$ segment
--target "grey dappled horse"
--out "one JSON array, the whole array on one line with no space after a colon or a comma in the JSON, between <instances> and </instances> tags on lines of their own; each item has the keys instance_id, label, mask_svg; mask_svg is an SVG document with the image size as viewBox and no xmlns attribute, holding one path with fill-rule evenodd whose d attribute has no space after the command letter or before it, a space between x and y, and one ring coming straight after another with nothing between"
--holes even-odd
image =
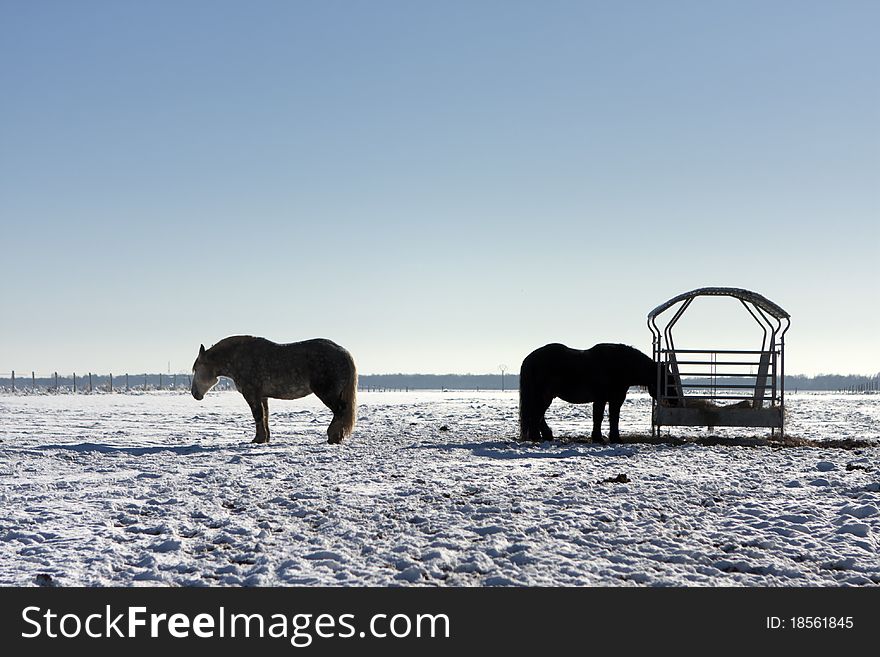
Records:
<instances>
[{"instance_id":1,"label":"grey dappled horse","mask_svg":"<svg viewBox=\"0 0 880 657\"><path fill-rule=\"evenodd\" d=\"M250 336L232 336L224 339L207 350L202 344L193 366L192 396L197 400L203 399L205 393L217 383L220 375L232 379L250 407L256 424L256 435L253 442L266 443L270 438L268 415L268 398L285 399L297 399L313 393L334 413L327 432L329 443L339 443L352 432L355 423L357 378L355 363L347 350L332 341L321 338L285 344L278 344L263 338Z\"/></svg>"}]
</instances>

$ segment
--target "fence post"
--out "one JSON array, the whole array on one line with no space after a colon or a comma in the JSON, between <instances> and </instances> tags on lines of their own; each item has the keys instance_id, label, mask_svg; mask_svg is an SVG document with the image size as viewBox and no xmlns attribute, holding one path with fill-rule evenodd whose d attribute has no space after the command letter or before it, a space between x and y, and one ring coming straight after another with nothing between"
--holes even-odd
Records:
<instances>
[{"instance_id":1,"label":"fence post","mask_svg":"<svg viewBox=\"0 0 880 657\"><path fill-rule=\"evenodd\" d=\"M11 373L11 381L12 391L14 394L15 390L15 374L14 369Z\"/></svg>"},{"instance_id":2,"label":"fence post","mask_svg":"<svg viewBox=\"0 0 880 657\"><path fill-rule=\"evenodd\" d=\"M144 386L143 388L145 392L147 389L147 375L145 372L144 377Z\"/></svg>"},{"instance_id":3,"label":"fence post","mask_svg":"<svg viewBox=\"0 0 880 657\"><path fill-rule=\"evenodd\" d=\"M127 393L129 390L129 376L127 372L125 375L125 387Z\"/></svg>"},{"instance_id":4,"label":"fence post","mask_svg":"<svg viewBox=\"0 0 880 657\"><path fill-rule=\"evenodd\" d=\"M76 394L76 375L74 371L73 375L72 380L73 378L73 393Z\"/></svg>"},{"instance_id":5,"label":"fence post","mask_svg":"<svg viewBox=\"0 0 880 657\"><path fill-rule=\"evenodd\" d=\"M113 391L113 378L112 371L109 375L109 392L112 393Z\"/></svg>"},{"instance_id":6,"label":"fence post","mask_svg":"<svg viewBox=\"0 0 880 657\"><path fill-rule=\"evenodd\" d=\"M162 388L162 380L163 382L162 376L163 376L161 372L159 374L159 382L158 389L161 390Z\"/></svg>"},{"instance_id":7,"label":"fence post","mask_svg":"<svg viewBox=\"0 0 880 657\"><path fill-rule=\"evenodd\" d=\"M88 393L92 393L92 375L90 371L88 374L89 387L88 391L90 392Z\"/></svg>"},{"instance_id":8,"label":"fence post","mask_svg":"<svg viewBox=\"0 0 880 657\"><path fill-rule=\"evenodd\" d=\"M54 389L56 394L59 392L58 387L58 376L57 372L58 371L54 372L55 389Z\"/></svg>"},{"instance_id":9,"label":"fence post","mask_svg":"<svg viewBox=\"0 0 880 657\"><path fill-rule=\"evenodd\" d=\"M32 373L32 391L35 391L35 374L33 370Z\"/></svg>"}]
</instances>

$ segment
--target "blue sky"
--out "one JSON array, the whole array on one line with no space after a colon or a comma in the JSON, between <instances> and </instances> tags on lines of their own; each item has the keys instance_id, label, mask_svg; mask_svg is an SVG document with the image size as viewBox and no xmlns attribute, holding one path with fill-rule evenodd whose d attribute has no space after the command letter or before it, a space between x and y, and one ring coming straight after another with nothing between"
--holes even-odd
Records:
<instances>
[{"instance_id":1,"label":"blue sky","mask_svg":"<svg viewBox=\"0 0 880 657\"><path fill-rule=\"evenodd\" d=\"M283 342L324 335L350 348L363 372L492 372L503 362L514 372L531 349L554 340L583 348L607 340L651 350L645 314L661 302L696 286L727 285L757 290L791 312L787 372L875 373L880 369L880 227L880 2L860 2L329 1L325 2L31 2L3 0L0 7L0 220L2 235L0 371L137 371L188 370L201 341L208 345L229 334L252 333ZM695 306L685 318L694 347L755 343L736 304Z\"/></svg>"}]
</instances>

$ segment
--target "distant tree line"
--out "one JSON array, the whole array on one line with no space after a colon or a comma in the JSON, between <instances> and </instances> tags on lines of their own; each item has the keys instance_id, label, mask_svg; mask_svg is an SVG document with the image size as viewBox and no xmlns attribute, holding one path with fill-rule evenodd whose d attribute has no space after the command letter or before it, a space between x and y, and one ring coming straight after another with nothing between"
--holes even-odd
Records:
<instances>
[{"instance_id":1,"label":"distant tree line","mask_svg":"<svg viewBox=\"0 0 880 657\"><path fill-rule=\"evenodd\" d=\"M30 390L68 392L110 391L170 389L188 390L191 382L188 374L127 374L112 375L91 373L76 374L75 381L72 374L45 375L33 377L30 372L16 372L14 382L10 373L0 373L0 390L25 391ZM502 374L399 374L364 374L359 376L359 389L366 390L502 390ZM801 390L842 391L880 391L880 373L874 376L825 374L810 377L805 375L786 375L784 388L789 392ZM503 377L503 390L519 390L519 374L505 373ZM232 381L222 378L216 389L234 389Z\"/></svg>"},{"instance_id":2,"label":"distant tree line","mask_svg":"<svg viewBox=\"0 0 880 657\"><path fill-rule=\"evenodd\" d=\"M425 390L502 390L502 375L498 374L381 374L359 375L359 388L367 390L385 390L389 389L412 390L420 389ZM519 386L519 374L505 374L503 378L503 385L505 390L517 390Z\"/></svg>"},{"instance_id":3,"label":"distant tree line","mask_svg":"<svg viewBox=\"0 0 880 657\"><path fill-rule=\"evenodd\" d=\"M803 375L786 375L785 380L786 391L805 390L844 391L880 391L880 373L873 376L855 375L821 374L811 377Z\"/></svg>"},{"instance_id":4,"label":"distant tree line","mask_svg":"<svg viewBox=\"0 0 880 657\"><path fill-rule=\"evenodd\" d=\"M36 375L31 372L21 372L0 373L0 390L23 392L31 391L50 392L120 392L130 390L189 390L191 385L191 375L183 373L124 373L120 374L76 373L57 373ZM229 389L233 387L231 381L221 377L218 389Z\"/></svg>"},{"instance_id":5,"label":"distant tree line","mask_svg":"<svg viewBox=\"0 0 880 657\"><path fill-rule=\"evenodd\" d=\"M502 386L502 378L500 374L375 374L359 376L359 388L367 390L386 390L390 389L411 390L417 389L440 390L444 389L457 390L500 390ZM804 375L785 375L785 390L791 392L798 390L844 391L880 391L880 373L874 376L856 375L823 374L811 377ZM504 389L516 391L519 387L519 374L504 374Z\"/></svg>"}]
</instances>

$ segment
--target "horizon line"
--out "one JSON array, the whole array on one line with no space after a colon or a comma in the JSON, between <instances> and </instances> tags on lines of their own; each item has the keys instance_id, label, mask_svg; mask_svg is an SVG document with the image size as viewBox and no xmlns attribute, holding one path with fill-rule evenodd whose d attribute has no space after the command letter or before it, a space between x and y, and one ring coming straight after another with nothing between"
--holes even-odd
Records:
<instances>
[{"instance_id":1,"label":"horizon line","mask_svg":"<svg viewBox=\"0 0 880 657\"><path fill-rule=\"evenodd\" d=\"M40 380L55 378L56 374L60 378L71 378L75 376L79 378L91 376L102 377L146 376L155 377L191 376L191 371L162 372L156 371L132 371L117 373L111 371L101 372L84 370L84 373L54 371L47 374L41 372L39 376L35 375L35 370L22 371L18 370L11 370L7 372L0 372L0 381L11 380L13 373L16 380L34 378ZM439 377L450 376L470 377L503 376L500 371L494 372L444 372L440 373L426 372L404 372L358 373L358 377L397 376L404 377L411 376ZM787 377L817 378L822 377L861 377L869 379L880 377L880 370L873 373L860 373L821 372L816 374L790 373L783 374ZM504 370L504 376L519 376L521 372Z\"/></svg>"}]
</instances>

